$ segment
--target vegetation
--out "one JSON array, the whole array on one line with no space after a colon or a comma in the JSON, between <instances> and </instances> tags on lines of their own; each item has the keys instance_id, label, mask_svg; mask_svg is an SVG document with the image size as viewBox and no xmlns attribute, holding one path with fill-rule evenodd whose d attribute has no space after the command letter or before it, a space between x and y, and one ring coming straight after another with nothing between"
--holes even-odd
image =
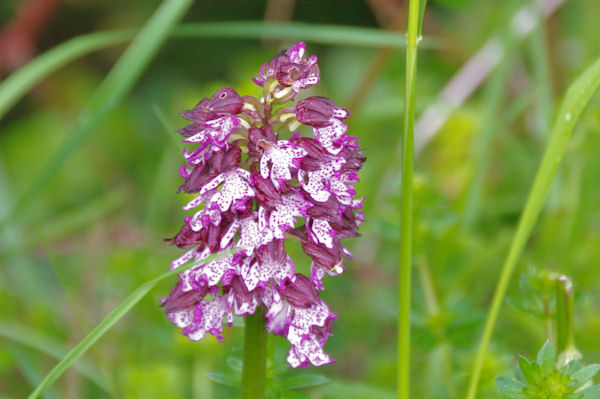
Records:
<instances>
[{"instance_id":1,"label":"vegetation","mask_svg":"<svg viewBox=\"0 0 600 399\"><path fill-rule=\"evenodd\" d=\"M600 398L594 379L600 360L600 276L597 271L600 258L600 96L594 94L600 82L600 48L597 27L600 3L589 1L464 0L316 2L235 2L174 0L139 2L56 2L10 0L0 4L0 146L0 398L42 397L47 398L229 398L241 394L244 351L244 319L237 318L220 343L212 335L193 343L169 322L160 304L177 281L177 271L168 272L169 264L183 252L163 240L181 229L182 207L195 196L178 192L182 145L176 131L188 123L178 114L224 87L234 87L239 94L260 97L264 91L249 80L264 62L301 39L319 59L321 81L307 95L329 97L352 114L344 121L366 155L356 196L365 196L361 237L343 242L355 255L340 278L325 277L327 289L319 293L337 318L325 349L336 363L294 370L285 362L290 343L269 333L266 344L266 398L546 398ZM303 274L311 269L300 243L290 241L285 248ZM34 31L21 28L27 5L43 4ZM419 61L407 64L407 54Z\"/></svg>"}]
</instances>

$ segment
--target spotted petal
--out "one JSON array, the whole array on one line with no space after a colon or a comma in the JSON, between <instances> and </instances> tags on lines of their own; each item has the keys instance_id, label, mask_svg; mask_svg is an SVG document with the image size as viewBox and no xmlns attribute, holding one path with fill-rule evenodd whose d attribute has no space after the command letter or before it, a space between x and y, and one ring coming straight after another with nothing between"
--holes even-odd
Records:
<instances>
[{"instance_id":1,"label":"spotted petal","mask_svg":"<svg viewBox=\"0 0 600 399\"><path fill-rule=\"evenodd\" d=\"M187 310L185 314L174 314L168 317L172 320L177 320L179 327L183 327L182 334L187 335L190 340L195 341L199 341L208 333L214 335L219 341L223 341L224 338L220 335L223 330L223 316L228 313L228 323L232 323L233 319L226 298L221 296L216 296L213 301L204 300L197 304L193 310Z\"/></svg>"},{"instance_id":2,"label":"spotted petal","mask_svg":"<svg viewBox=\"0 0 600 399\"><path fill-rule=\"evenodd\" d=\"M308 308L294 308L293 316L291 320L287 337L292 346L288 354L287 360L290 365L295 368L300 367L306 367L309 363L315 366L320 366L334 362L332 358L323 351L323 347L331 333L332 322L337 318L337 314L331 313L325 302L321 301L320 303L315 304Z\"/></svg>"},{"instance_id":3,"label":"spotted petal","mask_svg":"<svg viewBox=\"0 0 600 399\"><path fill-rule=\"evenodd\" d=\"M325 162L321 165L321 168L315 171L309 171L299 170L298 175L298 179L302 188L311 195L314 200L318 202L326 202L329 198L331 194L329 189L331 181L346 161L342 158L338 158L331 161Z\"/></svg>"},{"instance_id":4,"label":"spotted petal","mask_svg":"<svg viewBox=\"0 0 600 399\"><path fill-rule=\"evenodd\" d=\"M332 124L322 127L317 127L313 128L313 134L316 140L320 143L332 154L338 154L343 148L343 139L349 128L340 120L336 118L332 118Z\"/></svg>"},{"instance_id":5,"label":"spotted petal","mask_svg":"<svg viewBox=\"0 0 600 399\"><path fill-rule=\"evenodd\" d=\"M274 239L273 233L268 227L260 231L257 220L256 211L252 216L242 220L240 222L241 229L240 238L236 245L239 247L244 248L247 255L251 255L254 251L256 249L263 245L267 244Z\"/></svg>"},{"instance_id":6,"label":"spotted petal","mask_svg":"<svg viewBox=\"0 0 600 399\"><path fill-rule=\"evenodd\" d=\"M325 219L315 219L312 223L309 232L316 243L320 243L324 245L329 248L333 248L333 237L335 236L336 232Z\"/></svg>"},{"instance_id":7,"label":"spotted petal","mask_svg":"<svg viewBox=\"0 0 600 399\"><path fill-rule=\"evenodd\" d=\"M203 124L204 128L194 135L185 139L184 142L195 143L200 143L200 149L203 149L209 145L211 145L214 150L219 150L226 147L228 138L236 127L240 125L241 120L235 116L226 116L208 121Z\"/></svg>"},{"instance_id":8,"label":"spotted petal","mask_svg":"<svg viewBox=\"0 0 600 399\"><path fill-rule=\"evenodd\" d=\"M284 183L292 179L291 169L298 167L298 161L308 153L305 150L293 144L288 140L281 140L271 146L264 152L260 162L260 172L262 177L266 179L269 175L275 187L279 188L281 183ZM271 167L269 169L269 163L271 163Z\"/></svg>"},{"instance_id":9,"label":"spotted petal","mask_svg":"<svg viewBox=\"0 0 600 399\"><path fill-rule=\"evenodd\" d=\"M205 284L209 286L217 285L226 271L231 269L236 270L237 268L233 263L233 255L229 255L214 260L203 265L191 268L185 271L179 275L182 286L182 290L186 292L200 285Z\"/></svg>"},{"instance_id":10,"label":"spotted petal","mask_svg":"<svg viewBox=\"0 0 600 399\"><path fill-rule=\"evenodd\" d=\"M232 208L240 211L244 210L247 200L255 196L255 192L249 182L249 173L245 170L239 168L234 170L221 174L206 184L200 191L201 194L216 188L222 184L221 188L213 194L209 202L209 208L217 208L224 212Z\"/></svg>"},{"instance_id":11,"label":"spotted petal","mask_svg":"<svg viewBox=\"0 0 600 399\"><path fill-rule=\"evenodd\" d=\"M269 226L276 238L281 239L285 238L285 231L295 228L296 221L294 217L306 217L306 210L311 207L311 204L298 194L293 194L291 195L282 197L282 203L276 204L276 209L271 212L269 219Z\"/></svg>"}]
</instances>

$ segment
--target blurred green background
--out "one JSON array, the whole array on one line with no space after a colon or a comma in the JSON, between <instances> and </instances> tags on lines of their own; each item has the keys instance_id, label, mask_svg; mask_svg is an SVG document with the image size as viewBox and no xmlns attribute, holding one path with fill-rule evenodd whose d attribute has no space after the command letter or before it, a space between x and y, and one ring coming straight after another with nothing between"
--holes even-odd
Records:
<instances>
[{"instance_id":1,"label":"blurred green background","mask_svg":"<svg viewBox=\"0 0 600 399\"><path fill-rule=\"evenodd\" d=\"M162 240L177 233L184 215L179 209L189 198L177 193L182 156L174 130L186 124L178 114L225 85L233 87L241 94L259 94L251 79L268 59L293 42L267 37L259 39L169 38L126 98L115 106L17 216L8 214L65 142L82 109L127 45L116 45L71 62L40 82L0 120L0 218L11 217L0 227L0 398L24 398L53 365L136 287L165 271L180 251ZM600 2L593 0L541 1L559 8L523 39L516 34L536 12L514 18L529 1L441 0L428 2L418 68L417 116L439 100L444 85L491 39L502 49L497 67L487 74L481 87L465 98L417 156L415 191L415 224L413 334L413 398L462 398L489 303L520 213L546 143L553 116L568 84L600 54L598 23ZM366 196L361 238L345 241L356 256L341 277L327 279L323 298L339 316L326 349L338 362L322 368L292 371L284 362L287 342L275 338L270 370L272 381L288 381L285 398L392 398L395 387L396 292L399 232L399 146L402 122L404 53L400 50L307 42L308 53L318 55L323 78L310 94L327 96L351 110L350 133L358 137L367 157L357 192ZM600 361L600 273L600 135L600 96L593 98L573 136L546 207L525 252L513 282L486 361L479 398L498 398L493 378L513 374L517 354L533 357L546 339L545 317L527 282L534 267L566 273L574 279L579 298L576 308L576 341L587 362ZM234 398L243 333L240 327L227 328L223 344L210 336L199 343L190 342L169 322L158 305L176 279L162 282L42 396L49 398ZM6 0L0 3L0 73L4 79L33 57L73 37L94 31L141 27L161 3L157 1L72 0L48 2L35 28L13 29L26 5L45 2ZM304 0L235 1L206 0L194 2L182 22L253 21L285 21L390 29L406 26L406 0L348 0L343 2ZM477 79L478 69L467 74L449 91L457 95ZM296 246L289 249L298 265L310 263Z\"/></svg>"}]
</instances>

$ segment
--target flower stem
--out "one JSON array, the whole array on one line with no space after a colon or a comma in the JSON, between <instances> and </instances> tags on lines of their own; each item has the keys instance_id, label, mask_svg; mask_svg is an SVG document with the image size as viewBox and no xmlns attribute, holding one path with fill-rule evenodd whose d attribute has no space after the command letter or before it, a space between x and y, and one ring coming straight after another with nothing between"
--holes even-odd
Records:
<instances>
[{"instance_id":1,"label":"flower stem","mask_svg":"<svg viewBox=\"0 0 600 399\"><path fill-rule=\"evenodd\" d=\"M264 399L265 395L266 370L267 348L267 332L265 329L265 320L262 307L257 309L255 313L245 317L245 331L243 361L242 378L241 385L242 399Z\"/></svg>"},{"instance_id":2,"label":"flower stem","mask_svg":"<svg viewBox=\"0 0 600 399\"><path fill-rule=\"evenodd\" d=\"M399 284L398 301L398 349L397 372L397 399L408 399L410 391L410 321L411 299L411 267L412 253L413 179L415 104L415 85L417 68L416 64L417 56L417 45L420 40L418 33L419 27L419 0L410 0L407 36L407 50L404 113L402 164L401 209L401 230Z\"/></svg>"}]
</instances>

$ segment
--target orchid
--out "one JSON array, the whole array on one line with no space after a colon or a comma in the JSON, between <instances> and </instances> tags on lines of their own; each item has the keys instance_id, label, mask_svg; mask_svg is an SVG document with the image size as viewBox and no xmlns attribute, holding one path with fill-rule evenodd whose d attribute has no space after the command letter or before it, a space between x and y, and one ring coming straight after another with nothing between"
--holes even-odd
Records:
<instances>
[{"instance_id":1,"label":"orchid","mask_svg":"<svg viewBox=\"0 0 600 399\"><path fill-rule=\"evenodd\" d=\"M337 317L319 296L325 275L338 275L344 270L343 259L353 255L340 244L342 239L359 235L356 230L363 220L362 199L355 199L357 174L365 160L355 138L347 135L348 128L344 121L351 113L326 97L309 97L293 105L296 93L319 82L320 74L316 56L305 57L305 43L299 42L291 49L285 50L263 66L254 82L263 88L262 98L242 97L232 88L219 89L211 98L204 98L192 109L181 114L192 123L179 131L186 144L196 146L183 151L186 164L179 172L185 181L180 190L197 195L182 208L195 213L184 218L184 226L170 242L188 251L170 264L176 270L192 260L200 263L179 274L179 282L162 302L168 317L190 340L197 341L209 333L222 340L223 322L232 325L235 316L242 317L262 311L267 331L287 338L291 345L286 361L293 367L320 366L334 361L323 348L332 331L333 322ZM297 273L293 260L285 251L284 240L297 239L312 262L310 277ZM202 264L209 255L224 250L234 250L234 254ZM312 129L312 137L302 137L299 128L304 124Z\"/></svg>"}]
</instances>

